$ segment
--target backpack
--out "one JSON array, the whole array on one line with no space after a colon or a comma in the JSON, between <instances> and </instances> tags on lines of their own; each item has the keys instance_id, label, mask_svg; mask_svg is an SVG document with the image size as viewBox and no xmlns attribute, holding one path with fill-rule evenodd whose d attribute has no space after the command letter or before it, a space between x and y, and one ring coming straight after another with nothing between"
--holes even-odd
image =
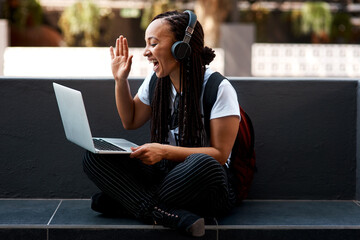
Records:
<instances>
[{"instance_id":1,"label":"backpack","mask_svg":"<svg viewBox=\"0 0 360 240\"><path fill-rule=\"evenodd\" d=\"M230 168L235 177L237 198L238 202L246 198L248 194L256 171L256 157L254 148L255 134L251 119L239 104L241 118L237 135L232 151L230 159ZM204 117L205 129L208 134L210 133L210 112L217 98L218 87L225 77L218 72L214 72L209 78L205 87L203 99Z\"/></svg>"},{"instance_id":2,"label":"backpack","mask_svg":"<svg viewBox=\"0 0 360 240\"><path fill-rule=\"evenodd\" d=\"M256 160L254 146L254 139L255 135L251 119L239 104L241 118L237 135L232 151L230 160L230 169L235 177L237 200L239 202L246 198L249 192L256 169ZM220 84L225 77L218 72L213 72L209 78L204 90L203 100L204 120L204 125L207 135L210 136L210 116L211 110L217 98L217 92ZM150 103L152 100L157 80L156 74L153 74L149 84L149 89Z\"/></svg>"}]
</instances>

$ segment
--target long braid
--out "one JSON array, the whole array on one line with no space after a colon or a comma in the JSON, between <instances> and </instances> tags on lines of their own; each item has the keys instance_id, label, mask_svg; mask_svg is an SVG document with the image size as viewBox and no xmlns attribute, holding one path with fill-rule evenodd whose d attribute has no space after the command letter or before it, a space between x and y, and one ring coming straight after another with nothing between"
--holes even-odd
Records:
<instances>
[{"instance_id":1,"label":"long braid","mask_svg":"<svg viewBox=\"0 0 360 240\"><path fill-rule=\"evenodd\" d=\"M203 81L195 81L195 79L199 79L203 79L203 74L201 71L193 71L203 68L191 68L192 65L195 64L194 59L188 58L184 66L184 82L183 86L184 98L180 107L179 122L183 124L179 124L179 129L181 144L183 146L206 146L206 138L203 124L202 120L200 102L202 86ZM202 78L199 78L199 75L202 76Z\"/></svg>"},{"instance_id":2,"label":"long braid","mask_svg":"<svg viewBox=\"0 0 360 240\"><path fill-rule=\"evenodd\" d=\"M213 50L204 46L204 36L201 24L197 21L190 43L192 50L191 56L185 61L180 64L180 89L182 89L179 106L179 142L180 146L187 146L194 147L207 145L207 140L202 119L200 102L205 70L205 66L211 62L215 56ZM157 81L154 98L152 104L151 140L154 142L167 143L168 133L169 129L168 124L168 119L170 115L170 103L171 81L168 76ZM169 24L177 42L184 38L185 29L188 23L189 14L180 13L174 11L161 14L152 20L161 18L166 20Z\"/></svg>"},{"instance_id":3,"label":"long braid","mask_svg":"<svg viewBox=\"0 0 360 240\"><path fill-rule=\"evenodd\" d=\"M169 89L170 89L171 82L169 77L168 77L158 79L155 89L154 96L151 107L152 107L151 136L151 142L165 143L167 142L168 126L169 107L170 99L170 93Z\"/></svg>"}]
</instances>

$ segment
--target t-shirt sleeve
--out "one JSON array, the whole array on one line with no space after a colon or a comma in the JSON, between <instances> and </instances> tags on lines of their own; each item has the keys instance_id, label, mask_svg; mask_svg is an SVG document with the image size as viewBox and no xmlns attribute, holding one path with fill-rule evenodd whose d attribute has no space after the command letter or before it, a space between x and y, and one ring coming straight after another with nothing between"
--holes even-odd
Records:
<instances>
[{"instance_id":1,"label":"t-shirt sleeve","mask_svg":"<svg viewBox=\"0 0 360 240\"><path fill-rule=\"evenodd\" d=\"M149 92L149 85L151 78L153 74L153 71L151 74L147 75L143 82L139 88L137 94L139 98L141 101L142 102L147 105L150 105Z\"/></svg>"},{"instance_id":2,"label":"t-shirt sleeve","mask_svg":"<svg viewBox=\"0 0 360 240\"><path fill-rule=\"evenodd\" d=\"M240 112L238 100L236 91L235 90L231 84L227 79L224 79L219 86L218 90L217 99L213 106L212 110L211 111L210 119L220 118L223 117L235 115L240 117Z\"/></svg>"}]
</instances>

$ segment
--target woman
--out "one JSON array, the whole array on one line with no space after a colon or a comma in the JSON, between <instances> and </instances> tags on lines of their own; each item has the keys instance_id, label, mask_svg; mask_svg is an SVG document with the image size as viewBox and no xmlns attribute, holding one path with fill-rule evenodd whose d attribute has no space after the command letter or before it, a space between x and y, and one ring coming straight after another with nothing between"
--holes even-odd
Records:
<instances>
[{"instance_id":1,"label":"woman","mask_svg":"<svg viewBox=\"0 0 360 240\"><path fill-rule=\"evenodd\" d=\"M153 66L153 71L158 79L153 96L149 96L149 84L152 74L146 77L134 99L131 95L128 80L133 58L129 55L127 39L121 35L117 40L115 48L110 47L112 72L115 80L115 92L117 109L123 125L127 129L136 129L151 119L151 143L134 148L129 157L120 156L98 155L87 152L84 158L84 170L92 181L99 187L102 192L92 197L92 209L104 213L115 212L119 215L131 216L149 223L154 223L177 229L193 236L204 236L204 217L226 214L235 204L235 195L227 168L227 162L237 134L240 116L236 92L227 80L222 81L219 87L217 99L211 112L210 123L210 139L206 134L202 117L202 96L204 87L212 71L206 67L215 57L214 50L204 46L204 36L201 24L197 22L195 14L189 11L181 13L175 11L161 14L154 18L146 30L145 35L146 46L143 54ZM181 61L172 50L173 44L183 40L190 43L191 53Z\"/></svg>"}]
</instances>

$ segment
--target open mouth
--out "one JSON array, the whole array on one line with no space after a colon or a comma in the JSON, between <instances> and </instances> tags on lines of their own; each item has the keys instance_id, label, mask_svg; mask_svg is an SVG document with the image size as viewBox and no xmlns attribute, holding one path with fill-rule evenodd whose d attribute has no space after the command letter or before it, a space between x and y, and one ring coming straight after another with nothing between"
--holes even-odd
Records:
<instances>
[{"instance_id":1,"label":"open mouth","mask_svg":"<svg viewBox=\"0 0 360 240\"><path fill-rule=\"evenodd\" d=\"M153 70L156 71L157 70L159 66L159 62L156 60L152 60L150 61L153 65Z\"/></svg>"}]
</instances>

